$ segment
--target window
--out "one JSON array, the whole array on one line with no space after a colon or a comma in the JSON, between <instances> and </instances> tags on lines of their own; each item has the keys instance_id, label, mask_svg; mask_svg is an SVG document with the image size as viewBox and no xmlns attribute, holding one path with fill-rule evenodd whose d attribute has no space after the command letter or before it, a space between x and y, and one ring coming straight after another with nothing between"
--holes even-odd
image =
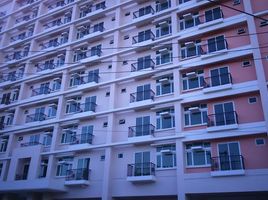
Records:
<instances>
[{"instance_id":1,"label":"window","mask_svg":"<svg viewBox=\"0 0 268 200\"><path fill-rule=\"evenodd\" d=\"M136 69L134 70L133 68L132 71L136 71L136 70L138 71L144 69L152 68L154 67L153 64L154 64L151 59L151 56L150 55L142 57L141 57L137 59L137 63L132 64L132 67Z\"/></svg>"},{"instance_id":2,"label":"window","mask_svg":"<svg viewBox=\"0 0 268 200\"><path fill-rule=\"evenodd\" d=\"M251 66L251 62L248 60L244 60L242 63L242 67L247 67Z\"/></svg>"},{"instance_id":3,"label":"window","mask_svg":"<svg viewBox=\"0 0 268 200\"><path fill-rule=\"evenodd\" d=\"M55 104L51 105L48 107L48 115L46 115L50 118L56 117L57 111L57 105L56 104L54 105Z\"/></svg>"},{"instance_id":4,"label":"window","mask_svg":"<svg viewBox=\"0 0 268 200\"><path fill-rule=\"evenodd\" d=\"M170 47L166 48L160 49L156 51L156 65L160 65L165 64L172 63L172 49L173 48Z\"/></svg>"},{"instance_id":5,"label":"window","mask_svg":"<svg viewBox=\"0 0 268 200\"><path fill-rule=\"evenodd\" d=\"M48 160L49 159L43 159L41 162L40 167L39 178L43 178L46 177L47 172Z\"/></svg>"},{"instance_id":6,"label":"window","mask_svg":"<svg viewBox=\"0 0 268 200\"><path fill-rule=\"evenodd\" d=\"M234 5L239 5L241 3L240 0L233 0L233 5L236 6Z\"/></svg>"},{"instance_id":7,"label":"window","mask_svg":"<svg viewBox=\"0 0 268 200\"><path fill-rule=\"evenodd\" d=\"M211 82L211 87L222 85L228 84L231 83L231 78L228 67L220 67L222 68L218 68L210 70Z\"/></svg>"},{"instance_id":8,"label":"window","mask_svg":"<svg viewBox=\"0 0 268 200\"><path fill-rule=\"evenodd\" d=\"M199 70L195 72L186 73L182 74L183 88L183 90L187 90L199 88L203 87L204 83L204 72L203 70Z\"/></svg>"},{"instance_id":9,"label":"window","mask_svg":"<svg viewBox=\"0 0 268 200\"><path fill-rule=\"evenodd\" d=\"M180 45L181 47L181 59L189 58L190 57L197 56L201 55L201 50L202 52L201 45L201 41L199 40L194 41L196 42L187 42Z\"/></svg>"},{"instance_id":10,"label":"window","mask_svg":"<svg viewBox=\"0 0 268 200\"><path fill-rule=\"evenodd\" d=\"M0 152L6 152L8 143L8 137L4 137L0 138Z\"/></svg>"},{"instance_id":11,"label":"window","mask_svg":"<svg viewBox=\"0 0 268 200\"><path fill-rule=\"evenodd\" d=\"M92 144L93 134L93 125L86 125L88 126L84 126L82 127L81 138L81 142L80 142L81 144L86 143Z\"/></svg>"},{"instance_id":12,"label":"window","mask_svg":"<svg viewBox=\"0 0 268 200\"><path fill-rule=\"evenodd\" d=\"M207 105L205 104L201 104L199 105L193 105L190 107L185 107L184 110L184 122L185 126L202 125L207 123Z\"/></svg>"},{"instance_id":13,"label":"window","mask_svg":"<svg viewBox=\"0 0 268 200\"><path fill-rule=\"evenodd\" d=\"M256 146L261 146L265 145L265 139L263 138L259 138L255 139L255 142Z\"/></svg>"},{"instance_id":14,"label":"window","mask_svg":"<svg viewBox=\"0 0 268 200\"><path fill-rule=\"evenodd\" d=\"M101 44L93 47L91 47L90 52L90 56L89 54L90 57L95 56L101 56L101 51L102 45Z\"/></svg>"},{"instance_id":15,"label":"window","mask_svg":"<svg viewBox=\"0 0 268 200\"><path fill-rule=\"evenodd\" d=\"M69 83L70 87L81 85L83 82L84 84L84 76L83 78L84 71L79 71L81 72L78 72L71 74L70 85Z\"/></svg>"},{"instance_id":16,"label":"window","mask_svg":"<svg viewBox=\"0 0 268 200\"><path fill-rule=\"evenodd\" d=\"M186 160L187 166L206 166L211 164L211 150L210 143L204 142L206 143L198 143L186 144Z\"/></svg>"},{"instance_id":17,"label":"window","mask_svg":"<svg viewBox=\"0 0 268 200\"><path fill-rule=\"evenodd\" d=\"M57 167L56 176L65 176L67 175L67 171L72 169L73 158L71 157L63 157L65 158L61 158L58 160Z\"/></svg>"},{"instance_id":18,"label":"window","mask_svg":"<svg viewBox=\"0 0 268 200\"><path fill-rule=\"evenodd\" d=\"M83 59L87 57L87 53L88 49L87 47L82 47L74 51L74 52L73 62L76 62Z\"/></svg>"},{"instance_id":19,"label":"window","mask_svg":"<svg viewBox=\"0 0 268 200\"><path fill-rule=\"evenodd\" d=\"M0 177L1 177L3 169L3 163L0 163Z\"/></svg>"},{"instance_id":20,"label":"window","mask_svg":"<svg viewBox=\"0 0 268 200\"><path fill-rule=\"evenodd\" d=\"M74 127L70 127L63 129L63 130L61 138L61 142L62 144L66 144L74 142L75 137L77 132L77 126L72 126Z\"/></svg>"},{"instance_id":21,"label":"window","mask_svg":"<svg viewBox=\"0 0 268 200\"><path fill-rule=\"evenodd\" d=\"M50 133L48 134L46 134L43 138L43 145L46 147L50 146L52 142L52 134Z\"/></svg>"},{"instance_id":22,"label":"window","mask_svg":"<svg viewBox=\"0 0 268 200\"><path fill-rule=\"evenodd\" d=\"M123 153L119 153L118 156L118 158L123 158Z\"/></svg>"},{"instance_id":23,"label":"window","mask_svg":"<svg viewBox=\"0 0 268 200\"><path fill-rule=\"evenodd\" d=\"M163 95L173 93L174 91L173 77L172 75L168 75L168 76L161 77L161 78L156 80L156 95Z\"/></svg>"},{"instance_id":24,"label":"window","mask_svg":"<svg viewBox=\"0 0 268 200\"><path fill-rule=\"evenodd\" d=\"M172 168L176 166L176 149L175 144L171 144L169 145L158 146L156 149L157 163L157 168Z\"/></svg>"},{"instance_id":25,"label":"window","mask_svg":"<svg viewBox=\"0 0 268 200\"><path fill-rule=\"evenodd\" d=\"M87 81L88 83L93 82L98 83L99 77L99 69L96 69L88 72Z\"/></svg>"},{"instance_id":26,"label":"window","mask_svg":"<svg viewBox=\"0 0 268 200\"><path fill-rule=\"evenodd\" d=\"M198 11L197 13L190 13L186 14L181 17L180 18L180 23L179 21L180 26L180 30L184 30L189 28L194 27L200 24L199 15Z\"/></svg>"},{"instance_id":27,"label":"window","mask_svg":"<svg viewBox=\"0 0 268 200\"><path fill-rule=\"evenodd\" d=\"M159 1L160 0L156 1L156 12L158 12L162 11L171 7L171 0L163 0Z\"/></svg>"},{"instance_id":28,"label":"window","mask_svg":"<svg viewBox=\"0 0 268 200\"><path fill-rule=\"evenodd\" d=\"M106 8L105 3L105 1L98 3L95 5L96 10L103 9L105 9Z\"/></svg>"},{"instance_id":29,"label":"window","mask_svg":"<svg viewBox=\"0 0 268 200\"><path fill-rule=\"evenodd\" d=\"M175 127L175 121L174 110L173 108L170 108L166 109L156 112L157 127L155 128L160 129L164 129L171 128Z\"/></svg>"},{"instance_id":30,"label":"window","mask_svg":"<svg viewBox=\"0 0 268 200\"><path fill-rule=\"evenodd\" d=\"M61 79L59 78L55 79L54 79L52 83L52 91L56 91L60 90L61 84Z\"/></svg>"},{"instance_id":31,"label":"window","mask_svg":"<svg viewBox=\"0 0 268 200\"><path fill-rule=\"evenodd\" d=\"M66 107L66 113L72 113L79 112L80 110L80 102L76 101L76 99L69 99L71 100L66 100L68 101Z\"/></svg>"},{"instance_id":32,"label":"window","mask_svg":"<svg viewBox=\"0 0 268 200\"><path fill-rule=\"evenodd\" d=\"M100 161L105 161L105 155L101 155L100 157Z\"/></svg>"},{"instance_id":33,"label":"window","mask_svg":"<svg viewBox=\"0 0 268 200\"><path fill-rule=\"evenodd\" d=\"M169 18L168 20L161 22L156 25L156 37L158 38L171 34L172 30L171 24L171 20Z\"/></svg>"},{"instance_id":34,"label":"window","mask_svg":"<svg viewBox=\"0 0 268 200\"><path fill-rule=\"evenodd\" d=\"M151 30L150 29L143 31L139 32L137 36L133 37L133 42L134 44L137 43L143 42L148 40L153 39L154 36Z\"/></svg>"},{"instance_id":35,"label":"window","mask_svg":"<svg viewBox=\"0 0 268 200\"><path fill-rule=\"evenodd\" d=\"M108 122L104 122L103 125L103 127L108 127Z\"/></svg>"},{"instance_id":36,"label":"window","mask_svg":"<svg viewBox=\"0 0 268 200\"><path fill-rule=\"evenodd\" d=\"M221 7L219 7L209 10L205 11L205 21L208 22L218 19L222 18L222 12L220 8Z\"/></svg>"},{"instance_id":37,"label":"window","mask_svg":"<svg viewBox=\"0 0 268 200\"><path fill-rule=\"evenodd\" d=\"M227 49L227 44L223 35L219 36L216 37L212 38L211 38L207 40L208 46L208 53L210 53L218 51L225 49Z\"/></svg>"},{"instance_id":38,"label":"window","mask_svg":"<svg viewBox=\"0 0 268 200\"><path fill-rule=\"evenodd\" d=\"M251 104L253 104L257 102L257 98L255 97L249 97L248 99L248 103Z\"/></svg>"},{"instance_id":39,"label":"window","mask_svg":"<svg viewBox=\"0 0 268 200\"><path fill-rule=\"evenodd\" d=\"M179 4L182 4L190 1L192 0L179 0Z\"/></svg>"},{"instance_id":40,"label":"window","mask_svg":"<svg viewBox=\"0 0 268 200\"><path fill-rule=\"evenodd\" d=\"M237 118L235 110L234 112L234 107L233 102L227 102L225 103L215 104L214 107L215 114L211 116L214 118L210 123L213 125L219 126L224 125L236 124L237 122Z\"/></svg>"}]
</instances>

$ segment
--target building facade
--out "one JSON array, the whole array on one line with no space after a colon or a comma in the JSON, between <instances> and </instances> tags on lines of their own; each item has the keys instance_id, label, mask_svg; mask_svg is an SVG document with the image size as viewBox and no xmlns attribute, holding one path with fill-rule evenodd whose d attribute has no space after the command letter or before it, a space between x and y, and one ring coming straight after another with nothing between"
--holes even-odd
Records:
<instances>
[{"instance_id":1,"label":"building facade","mask_svg":"<svg viewBox=\"0 0 268 200\"><path fill-rule=\"evenodd\" d=\"M268 199L268 91L267 87L268 79L268 3L264 0L159 0L153 1L133 0L1 0L0 5L0 199L77 199L128 200L132 199L183 200L233 200Z\"/></svg>"}]
</instances>

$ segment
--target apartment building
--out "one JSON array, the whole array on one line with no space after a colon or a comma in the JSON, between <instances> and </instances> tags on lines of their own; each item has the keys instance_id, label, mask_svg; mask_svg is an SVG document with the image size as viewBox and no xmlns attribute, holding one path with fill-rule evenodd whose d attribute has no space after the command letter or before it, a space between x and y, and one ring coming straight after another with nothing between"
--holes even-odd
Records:
<instances>
[{"instance_id":1,"label":"apartment building","mask_svg":"<svg viewBox=\"0 0 268 200\"><path fill-rule=\"evenodd\" d=\"M268 3L264 0L100 0L1 0L0 5L0 200L51 199L153 200L256 200L268 199L268 86Z\"/></svg>"}]
</instances>

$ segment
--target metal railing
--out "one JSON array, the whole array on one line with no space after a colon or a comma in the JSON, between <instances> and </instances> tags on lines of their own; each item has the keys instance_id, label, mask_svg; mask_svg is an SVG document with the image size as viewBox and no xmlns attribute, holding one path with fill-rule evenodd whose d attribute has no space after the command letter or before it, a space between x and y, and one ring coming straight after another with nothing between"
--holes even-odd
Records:
<instances>
[{"instance_id":1,"label":"metal railing","mask_svg":"<svg viewBox=\"0 0 268 200\"><path fill-rule=\"evenodd\" d=\"M28 16L24 16L16 19L15 22L15 23L19 23L28 21L32 19L30 15L26 15Z\"/></svg>"},{"instance_id":2,"label":"metal railing","mask_svg":"<svg viewBox=\"0 0 268 200\"><path fill-rule=\"evenodd\" d=\"M28 56L29 51L23 51L19 53L15 53L5 56L5 61L7 62L15 60L19 60Z\"/></svg>"},{"instance_id":3,"label":"metal railing","mask_svg":"<svg viewBox=\"0 0 268 200\"><path fill-rule=\"evenodd\" d=\"M45 94L49 94L52 90L48 87L41 87L39 88L33 89L32 92L32 96L35 96Z\"/></svg>"},{"instance_id":4,"label":"metal railing","mask_svg":"<svg viewBox=\"0 0 268 200\"><path fill-rule=\"evenodd\" d=\"M132 44L134 44L146 41L151 39L154 40L155 38L155 36L153 32L152 31L145 33L141 34L137 34L139 35L133 37L132 40Z\"/></svg>"},{"instance_id":5,"label":"metal railing","mask_svg":"<svg viewBox=\"0 0 268 200\"><path fill-rule=\"evenodd\" d=\"M238 116L235 110L230 112L225 112L221 113L213 114L207 116L207 125L208 127L219 126L230 125L234 124L238 124Z\"/></svg>"},{"instance_id":6,"label":"metal railing","mask_svg":"<svg viewBox=\"0 0 268 200\"><path fill-rule=\"evenodd\" d=\"M26 147L31 146L42 145L42 143L34 141L33 142L29 142L23 143L20 144L21 147Z\"/></svg>"},{"instance_id":7,"label":"metal railing","mask_svg":"<svg viewBox=\"0 0 268 200\"><path fill-rule=\"evenodd\" d=\"M0 82L13 81L14 81L18 80L22 78L22 76L10 75L6 75L4 76L0 76Z\"/></svg>"},{"instance_id":8,"label":"metal railing","mask_svg":"<svg viewBox=\"0 0 268 200\"><path fill-rule=\"evenodd\" d=\"M228 49L228 43L226 39L222 39L224 40L219 40L214 43L216 44L212 44L216 46L216 48L215 49L211 49L209 48L209 44L205 44L201 45L201 54L203 55L207 54L211 54L216 53L216 52L221 50ZM207 51L203 50L206 49L207 49ZM220 44L222 45L219 45Z\"/></svg>"},{"instance_id":9,"label":"metal railing","mask_svg":"<svg viewBox=\"0 0 268 200\"><path fill-rule=\"evenodd\" d=\"M171 0L164 0L166 1L162 1L158 3L156 3L156 12L158 12L162 11L171 7Z\"/></svg>"},{"instance_id":10,"label":"metal railing","mask_svg":"<svg viewBox=\"0 0 268 200\"><path fill-rule=\"evenodd\" d=\"M92 57L95 56L99 56L100 57L102 53L101 49L97 48L95 49L93 49L87 50L86 54L86 58Z\"/></svg>"},{"instance_id":11,"label":"metal railing","mask_svg":"<svg viewBox=\"0 0 268 200\"><path fill-rule=\"evenodd\" d=\"M0 104L7 105L8 105L12 102L11 99L4 98L0 98Z\"/></svg>"},{"instance_id":12,"label":"metal railing","mask_svg":"<svg viewBox=\"0 0 268 200\"><path fill-rule=\"evenodd\" d=\"M139 71L140 70L149 68L154 69L155 65L155 62L151 59L146 59L141 62L138 62L131 64L131 72L135 71Z\"/></svg>"},{"instance_id":13,"label":"metal railing","mask_svg":"<svg viewBox=\"0 0 268 200\"><path fill-rule=\"evenodd\" d=\"M217 171L234 170L241 170L245 169L244 163L244 159L242 155L222 155L218 157L212 157L211 160L211 170L213 171Z\"/></svg>"},{"instance_id":14,"label":"metal railing","mask_svg":"<svg viewBox=\"0 0 268 200\"><path fill-rule=\"evenodd\" d=\"M151 124L143 124L145 125L133 126L129 127L128 130L128 137L137 137L141 136L152 135L153 137L155 130L155 126Z\"/></svg>"},{"instance_id":15,"label":"metal railing","mask_svg":"<svg viewBox=\"0 0 268 200\"><path fill-rule=\"evenodd\" d=\"M1 122L0 125L0 130L3 130L5 127L5 123Z\"/></svg>"},{"instance_id":16,"label":"metal railing","mask_svg":"<svg viewBox=\"0 0 268 200\"><path fill-rule=\"evenodd\" d=\"M105 30L104 26L102 26L98 25L100 26L96 26L90 27L90 28L83 31L81 29L80 31L78 39L80 39L86 36L99 31L102 32Z\"/></svg>"},{"instance_id":17,"label":"metal railing","mask_svg":"<svg viewBox=\"0 0 268 200\"><path fill-rule=\"evenodd\" d=\"M89 174L90 170L86 168L81 168L79 169L75 169L67 170L67 173L65 179L66 181L77 180L89 180Z\"/></svg>"},{"instance_id":18,"label":"metal railing","mask_svg":"<svg viewBox=\"0 0 268 200\"><path fill-rule=\"evenodd\" d=\"M47 119L47 115L46 115L43 113L34 113L36 114L31 114L26 116L26 123L34 122L39 121L43 121Z\"/></svg>"},{"instance_id":19,"label":"metal railing","mask_svg":"<svg viewBox=\"0 0 268 200\"><path fill-rule=\"evenodd\" d=\"M151 7L153 6L147 6L145 7L139 9L139 10L134 12L133 15L133 19L137 18L150 14L154 14L155 12L153 8Z\"/></svg>"},{"instance_id":20,"label":"metal railing","mask_svg":"<svg viewBox=\"0 0 268 200\"><path fill-rule=\"evenodd\" d=\"M90 111L95 112L97 104L94 102L85 102L87 103L80 104L79 107L81 112L85 112Z\"/></svg>"},{"instance_id":21,"label":"metal railing","mask_svg":"<svg viewBox=\"0 0 268 200\"><path fill-rule=\"evenodd\" d=\"M224 15L222 10L220 8L220 12L216 14L214 13L213 12L212 17L211 19L207 19L205 13L204 15L200 15L199 18L200 23L202 24L212 21L219 19L224 18Z\"/></svg>"},{"instance_id":22,"label":"metal railing","mask_svg":"<svg viewBox=\"0 0 268 200\"><path fill-rule=\"evenodd\" d=\"M91 133L85 133L81 134L78 134L70 136L72 137L71 141L73 142L69 143L73 145L78 144L86 144L84 143L92 144L93 136L93 134Z\"/></svg>"},{"instance_id":23,"label":"metal railing","mask_svg":"<svg viewBox=\"0 0 268 200\"><path fill-rule=\"evenodd\" d=\"M35 67L37 68L37 72L38 72L50 69L51 70L56 68L62 65L58 64L57 65L53 63L47 63L49 64L44 63L42 64L36 64Z\"/></svg>"},{"instance_id":24,"label":"metal railing","mask_svg":"<svg viewBox=\"0 0 268 200\"><path fill-rule=\"evenodd\" d=\"M35 2L37 0L26 0L19 3L20 8L21 7L28 5L29 5Z\"/></svg>"},{"instance_id":25,"label":"metal railing","mask_svg":"<svg viewBox=\"0 0 268 200\"><path fill-rule=\"evenodd\" d=\"M228 84L232 83L232 78L231 73L225 73L227 74L222 74L214 76L204 78L204 84L203 84L205 88L217 86Z\"/></svg>"},{"instance_id":26,"label":"metal railing","mask_svg":"<svg viewBox=\"0 0 268 200\"><path fill-rule=\"evenodd\" d=\"M127 175L127 176L131 177L132 176L148 176L153 175L154 177L155 173L155 164L151 162L147 162L143 163L138 163L132 164L128 164Z\"/></svg>"},{"instance_id":27,"label":"metal railing","mask_svg":"<svg viewBox=\"0 0 268 200\"><path fill-rule=\"evenodd\" d=\"M68 40L67 38L65 41L59 42L58 41L48 42L40 44L40 46L42 50L52 47L56 47L61 45L67 42Z\"/></svg>"},{"instance_id":28,"label":"metal railing","mask_svg":"<svg viewBox=\"0 0 268 200\"><path fill-rule=\"evenodd\" d=\"M130 95L130 103L141 101L150 99L154 100L154 99L155 94L154 91L150 90L144 90L144 91L132 93Z\"/></svg>"},{"instance_id":29,"label":"metal railing","mask_svg":"<svg viewBox=\"0 0 268 200\"><path fill-rule=\"evenodd\" d=\"M61 20L57 20L55 21L56 20L53 21L43 25L45 29L48 29L56 26L60 26L60 25L64 24Z\"/></svg>"}]
</instances>

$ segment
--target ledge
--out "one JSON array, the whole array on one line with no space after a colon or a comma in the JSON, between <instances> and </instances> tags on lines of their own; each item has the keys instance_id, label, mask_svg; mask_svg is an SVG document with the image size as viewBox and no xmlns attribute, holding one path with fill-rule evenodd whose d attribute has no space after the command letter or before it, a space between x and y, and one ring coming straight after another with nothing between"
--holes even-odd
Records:
<instances>
[{"instance_id":1,"label":"ledge","mask_svg":"<svg viewBox=\"0 0 268 200\"><path fill-rule=\"evenodd\" d=\"M151 175L147 175L149 176L131 176L127 177L127 181L134 182L152 182L156 181L156 180L155 176Z\"/></svg>"},{"instance_id":2,"label":"ledge","mask_svg":"<svg viewBox=\"0 0 268 200\"><path fill-rule=\"evenodd\" d=\"M233 170L217 171L212 171L211 174L212 177L229 176L234 176L241 175L245 175L245 170L241 169L242 170Z\"/></svg>"},{"instance_id":3,"label":"ledge","mask_svg":"<svg viewBox=\"0 0 268 200\"><path fill-rule=\"evenodd\" d=\"M234 84L230 83L229 84L219 85L220 86L215 86L204 88L203 89L203 93L207 93L219 91L230 89L232 89L232 85Z\"/></svg>"},{"instance_id":4,"label":"ledge","mask_svg":"<svg viewBox=\"0 0 268 200\"><path fill-rule=\"evenodd\" d=\"M232 125L227 125L217 126L209 127L207 128L207 132L211 132L222 131L227 130L238 129L238 124L230 124Z\"/></svg>"}]
</instances>

